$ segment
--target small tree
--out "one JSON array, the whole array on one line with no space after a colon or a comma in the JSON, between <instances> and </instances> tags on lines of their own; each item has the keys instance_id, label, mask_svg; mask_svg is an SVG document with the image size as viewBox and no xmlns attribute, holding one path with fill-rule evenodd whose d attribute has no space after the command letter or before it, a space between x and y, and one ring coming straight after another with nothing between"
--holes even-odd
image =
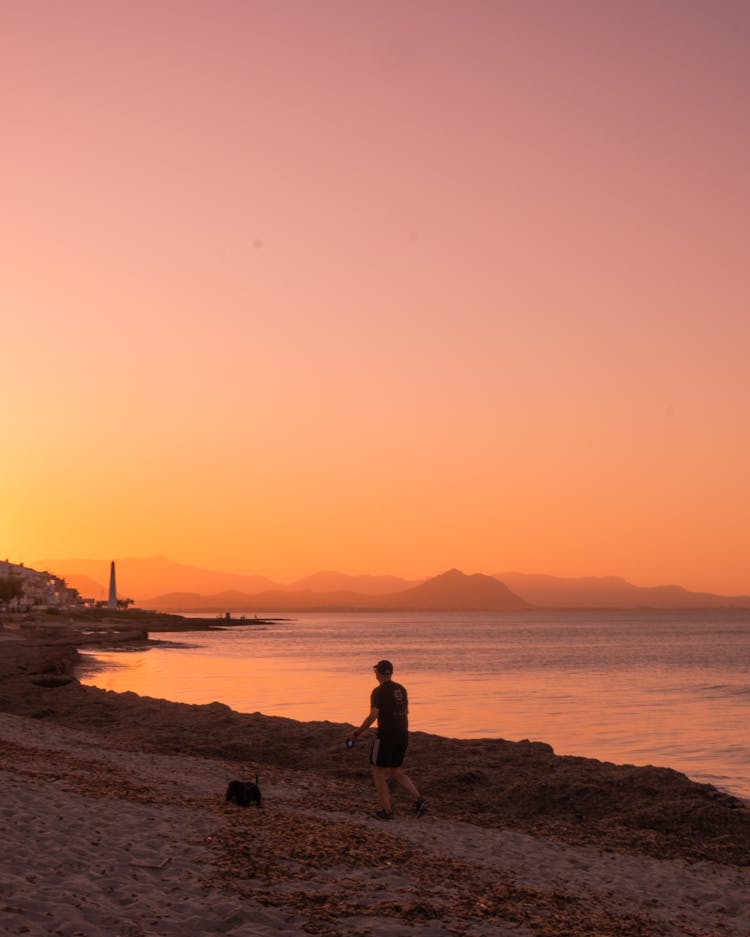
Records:
<instances>
[{"instance_id":1,"label":"small tree","mask_svg":"<svg viewBox=\"0 0 750 937\"><path fill-rule=\"evenodd\" d=\"M6 605L16 598L22 597L24 593L23 582L19 577L10 575L5 577L0 577L0 605Z\"/></svg>"}]
</instances>

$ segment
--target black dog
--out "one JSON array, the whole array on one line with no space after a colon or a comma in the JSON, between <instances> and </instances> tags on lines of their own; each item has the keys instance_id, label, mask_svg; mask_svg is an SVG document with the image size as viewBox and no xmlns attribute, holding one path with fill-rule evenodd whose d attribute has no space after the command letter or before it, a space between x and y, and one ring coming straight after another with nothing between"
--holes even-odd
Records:
<instances>
[{"instance_id":1,"label":"black dog","mask_svg":"<svg viewBox=\"0 0 750 937\"><path fill-rule=\"evenodd\" d=\"M254 803L257 808L261 808L261 793L258 783L258 777L256 776L255 782L234 780L230 781L226 792L225 801L240 806L247 807Z\"/></svg>"}]
</instances>

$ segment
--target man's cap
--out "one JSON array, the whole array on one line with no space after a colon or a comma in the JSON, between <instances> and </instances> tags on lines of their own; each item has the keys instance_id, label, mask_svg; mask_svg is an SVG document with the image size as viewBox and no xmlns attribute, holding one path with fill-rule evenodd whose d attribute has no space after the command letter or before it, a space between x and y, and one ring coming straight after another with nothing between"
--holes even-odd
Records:
<instances>
[{"instance_id":1,"label":"man's cap","mask_svg":"<svg viewBox=\"0 0 750 937\"><path fill-rule=\"evenodd\" d=\"M375 666L375 670L379 673L383 675L389 675L393 673L393 666L391 662L385 659L378 662Z\"/></svg>"}]
</instances>

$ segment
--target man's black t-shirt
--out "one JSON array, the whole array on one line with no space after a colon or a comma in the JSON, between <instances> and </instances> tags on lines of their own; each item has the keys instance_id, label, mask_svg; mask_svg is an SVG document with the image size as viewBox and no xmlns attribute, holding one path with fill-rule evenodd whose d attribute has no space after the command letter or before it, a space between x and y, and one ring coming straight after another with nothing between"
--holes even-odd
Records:
<instances>
[{"instance_id":1,"label":"man's black t-shirt","mask_svg":"<svg viewBox=\"0 0 750 937\"><path fill-rule=\"evenodd\" d=\"M380 684L371 693L371 708L378 708L378 727L377 734L379 738L389 738L406 736L408 732L408 700L406 688L390 679Z\"/></svg>"}]
</instances>

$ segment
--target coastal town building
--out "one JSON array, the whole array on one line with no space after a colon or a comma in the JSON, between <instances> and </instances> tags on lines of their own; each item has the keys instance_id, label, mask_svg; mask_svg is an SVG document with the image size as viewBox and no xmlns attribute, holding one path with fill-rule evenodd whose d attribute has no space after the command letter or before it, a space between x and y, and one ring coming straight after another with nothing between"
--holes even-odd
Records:
<instances>
[{"instance_id":1,"label":"coastal town building","mask_svg":"<svg viewBox=\"0 0 750 937\"><path fill-rule=\"evenodd\" d=\"M10 610L23 610L41 606L58 608L81 604L82 601L78 591L68 586L65 580L47 571L37 571L22 564L14 564L6 560L0 562L0 584L9 583L18 586L17 593L3 601L0 596L0 605Z\"/></svg>"}]
</instances>

